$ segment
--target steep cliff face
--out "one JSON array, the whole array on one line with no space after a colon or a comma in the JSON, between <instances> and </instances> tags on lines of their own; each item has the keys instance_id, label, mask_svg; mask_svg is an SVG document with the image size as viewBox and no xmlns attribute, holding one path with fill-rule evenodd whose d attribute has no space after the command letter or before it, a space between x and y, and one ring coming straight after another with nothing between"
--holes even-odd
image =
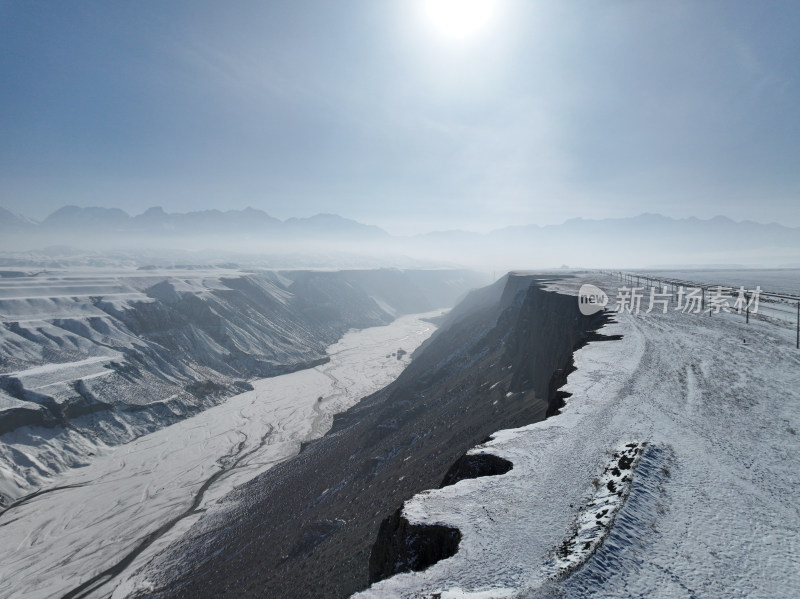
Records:
<instances>
[{"instance_id":1,"label":"steep cliff face","mask_svg":"<svg viewBox=\"0 0 800 599\"><path fill-rule=\"evenodd\" d=\"M371 551L369 565L369 583L376 582L399 572L420 571L441 560L453 556L457 551L461 535L458 529L441 525L430 525L422 526L409 523L401 514L400 508L381 523L378 533L378 540Z\"/></svg>"},{"instance_id":2,"label":"steep cliff face","mask_svg":"<svg viewBox=\"0 0 800 599\"><path fill-rule=\"evenodd\" d=\"M563 397L558 391L572 368L572 353L592 335L592 318L582 315L577 309L574 298L543 292L535 286L520 287L526 277L510 276L499 304L508 306L500 315L490 337L503 348L502 356L491 368L501 367L494 377L488 370L481 373L499 391L494 402L525 401L532 405L533 423L554 414L563 403ZM370 555L370 583L375 582L401 572L424 569L456 552L460 532L456 529L435 525L410 524L400 509L382 522ZM499 457L481 453L465 453L458 458L444 476L441 486L453 484L463 479L504 474L513 468L512 463ZM441 545L441 550L421 551L417 548Z\"/></svg>"},{"instance_id":3,"label":"steep cliff face","mask_svg":"<svg viewBox=\"0 0 800 599\"><path fill-rule=\"evenodd\" d=\"M302 453L229 495L229 510L212 522L199 522L182 540L152 564L147 577L157 582L154 596L306 597L345 597L394 570L399 562L403 567L420 568L455 551L459 533L449 530L421 531L403 521L398 511L404 500L425 489L437 487L461 456L496 430L516 427L544 419L557 399L552 383L568 369L573 349L604 321L604 315L581 316L576 299L542 291L536 284L536 277L512 275L466 298L428 342L418 350L411 364L394 383L337 417L328 436L307 446ZM319 522L340 522L339 526L312 545L303 541ZM385 541L373 548L380 529Z\"/></svg>"},{"instance_id":4,"label":"steep cliff face","mask_svg":"<svg viewBox=\"0 0 800 599\"><path fill-rule=\"evenodd\" d=\"M96 444L118 444L201 411L249 388L249 379L274 376L325 362L326 348L348 330L386 324L400 314L425 311L452 303L479 280L472 272L441 271L439 279L407 270L322 272L199 273L160 277L146 273L122 276L47 277L41 274L0 288L0 435L0 460L12 481L0 490L13 497L42 482L50 473L83 463ZM35 465L19 458L21 449ZM398 289L405 291L393 302Z\"/></svg>"}]
</instances>

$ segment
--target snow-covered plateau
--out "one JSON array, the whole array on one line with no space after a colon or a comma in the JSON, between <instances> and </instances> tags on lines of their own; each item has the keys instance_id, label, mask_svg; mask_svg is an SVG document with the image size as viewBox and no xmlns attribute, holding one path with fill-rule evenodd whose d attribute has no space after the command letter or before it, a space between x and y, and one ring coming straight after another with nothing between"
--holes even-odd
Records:
<instances>
[{"instance_id":1,"label":"snow-covered plateau","mask_svg":"<svg viewBox=\"0 0 800 599\"><path fill-rule=\"evenodd\" d=\"M494 455L514 465L504 474L467 479L436 490L423 491L405 503L401 514L411 525L457 529L461 535L456 553L421 571L396 574L355 595L360 598L490 599L503 597L682 598L705 597L792 598L800 596L800 354L795 347L795 330L736 314L687 314L671 307L665 312L620 313L600 331L606 335L622 335L622 340L592 341L574 353L575 367L563 389L571 395L558 415L528 426L498 432L468 453ZM612 296L620 281L595 275L584 275L548 286L556 292L575 296L581 283L592 282Z\"/></svg>"}]
</instances>

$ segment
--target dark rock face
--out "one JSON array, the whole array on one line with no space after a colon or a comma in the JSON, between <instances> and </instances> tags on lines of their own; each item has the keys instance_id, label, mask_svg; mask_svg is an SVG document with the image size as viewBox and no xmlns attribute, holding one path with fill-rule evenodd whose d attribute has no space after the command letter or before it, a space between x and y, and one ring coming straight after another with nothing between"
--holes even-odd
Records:
<instances>
[{"instance_id":1,"label":"dark rock face","mask_svg":"<svg viewBox=\"0 0 800 599\"><path fill-rule=\"evenodd\" d=\"M382 522L378 534L378 539L370 555L369 568L369 582L374 583L401 572L420 571L441 560L450 557L456 553L462 535L458 529L441 525L420 525L410 524L401 514L399 509Z\"/></svg>"},{"instance_id":2,"label":"dark rock face","mask_svg":"<svg viewBox=\"0 0 800 599\"><path fill-rule=\"evenodd\" d=\"M504 474L512 469L514 465L510 461L488 453L480 453L476 454L465 454L459 458L447 472L439 488L441 488L455 484L461 480L477 478L485 476L492 476Z\"/></svg>"},{"instance_id":3,"label":"dark rock face","mask_svg":"<svg viewBox=\"0 0 800 599\"><path fill-rule=\"evenodd\" d=\"M4 434L22 426L48 426L52 425L48 418L52 420L52 416L43 406L36 409L18 408L5 411L3 418L0 421L0 434Z\"/></svg>"},{"instance_id":4,"label":"dark rock face","mask_svg":"<svg viewBox=\"0 0 800 599\"><path fill-rule=\"evenodd\" d=\"M157 585L147 597L285 597L322 598L345 597L368 586L372 576L392 571L388 563L393 552L408 566L421 567L452 553L458 541L457 531L422 531L402 522L397 511L403 502L422 490L437 487L466 451L496 431L543 420L554 407L554 385L566 375L573 352L606 318L602 312L588 317L580 314L576 298L545 292L536 285L537 277L512 275L471 295L450 313L434 336L415 353L413 361L395 382L337 417L328 435L306 446L301 453L229 494L231 508L211 521L201 520L177 543L152 562L146 576ZM321 521L344 523L312 544L303 542ZM369 559L383 521L387 543ZM405 534L414 551L399 550L399 541Z\"/></svg>"}]
</instances>

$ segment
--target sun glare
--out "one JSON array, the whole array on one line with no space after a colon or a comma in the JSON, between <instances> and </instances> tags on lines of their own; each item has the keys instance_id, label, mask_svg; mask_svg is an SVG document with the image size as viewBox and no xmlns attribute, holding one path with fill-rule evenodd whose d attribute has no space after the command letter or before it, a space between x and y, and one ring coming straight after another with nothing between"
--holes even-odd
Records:
<instances>
[{"instance_id":1,"label":"sun glare","mask_svg":"<svg viewBox=\"0 0 800 599\"><path fill-rule=\"evenodd\" d=\"M486 26L492 15L494 4L494 0L425 0L424 5L427 16L436 28L446 37L456 39L465 38L477 32Z\"/></svg>"}]
</instances>

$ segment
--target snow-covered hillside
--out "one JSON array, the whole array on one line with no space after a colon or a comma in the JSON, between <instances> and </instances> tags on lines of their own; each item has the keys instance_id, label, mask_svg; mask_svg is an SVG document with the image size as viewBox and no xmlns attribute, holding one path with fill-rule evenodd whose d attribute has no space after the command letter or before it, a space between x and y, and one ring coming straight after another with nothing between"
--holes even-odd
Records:
<instances>
[{"instance_id":1,"label":"snow-covered hillside","mask_svg":"<svg viewBox=\"0 0 800 599\"><path fill-rule=\"evenodd\" d=\"M594 341L575 353L575 367L564 390L572 394L561 414L523 428L500 431L471 454L489 453L514 463L505 474L470 479L417 495L405 504L402 514L411 525L449 527L461 532L457 553L423 571L397 574L356 595L360 598L390 598L609 597L709 597L790 598L799 596L800 514L800 353L795 347L794 331L734 314L695 315L669 309L667 313L620 314L602 333L624 335L621 341ZM550 287L571 295L586 278ZM602 278L590 280L613 295L618 282ZM621 462L625 448L638 452Z\"/></svg>"},{"instance_id":2,"label":"snow-covered hillside","mask_svg":"<svg viewBox=\"0 0 800 599\"><path fill-rule=\"evenodd\" d=\"M387 324L400 315L447 306L477 282L473 275L462 271L401 271L397 270L314 272L243 271L235 268L188 268L180 269L105 269L93 268L20 272L0 278L0 465L0 506L45 485L52 474L85 464L106 446L120 444L219 404L226 398L251 388L248 381L303 369L329 360L325 349L350 329Z\"/></svg>"}]
</instances>

